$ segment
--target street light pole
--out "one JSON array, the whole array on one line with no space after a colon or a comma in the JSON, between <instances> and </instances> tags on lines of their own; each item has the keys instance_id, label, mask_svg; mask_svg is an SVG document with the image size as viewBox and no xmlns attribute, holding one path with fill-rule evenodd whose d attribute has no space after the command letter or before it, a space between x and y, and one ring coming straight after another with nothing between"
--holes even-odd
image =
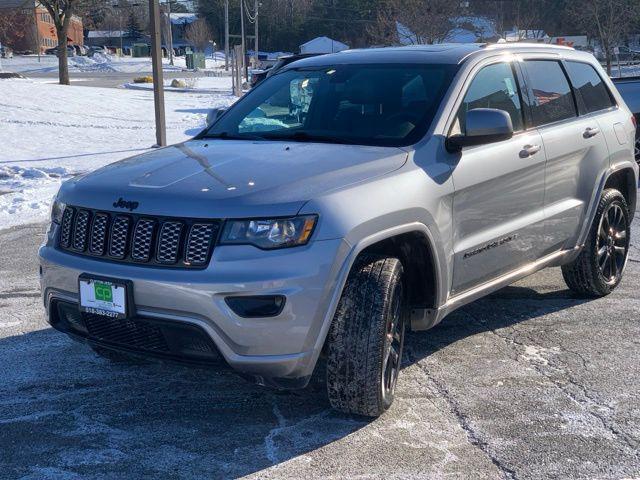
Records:
<instances>
[{"instance_id":1,"label":"street light pole","mask_svg":"<svg viewBox=\"0 0 640 480\"><path fill-rule=\"evenodd\" d=\"M154 98L155 114L156 135L157 145L160 147L166 146L166 126L164 96L163 73L162 61L161 38L160 15L159 0L149 0L149 9L151 29L151 47L153 71Z\"/></svg>"}]
</instances>

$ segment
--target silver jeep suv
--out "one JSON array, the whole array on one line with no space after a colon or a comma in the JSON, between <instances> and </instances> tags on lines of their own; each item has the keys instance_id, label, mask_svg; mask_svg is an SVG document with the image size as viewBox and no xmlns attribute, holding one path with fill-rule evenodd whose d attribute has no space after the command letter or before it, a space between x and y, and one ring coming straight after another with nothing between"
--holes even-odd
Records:
<instances>
[{"instance_id":1,"label":"silver jeep suv","mask_svg":"<svg viewBox=\"0 0 640 480\"><path fill-rule=\"evenodd\" d=\"M221 362L259 383L282 388L305 387L320 358L325 365L328 396L335 409L376 417L391 405L400 368L405 328L428 330L457 308L543 268L561 265L567 285L578 294L597 297L610 293L620 282L626 263L637 192L638 168L633 158L635 121L618 93L593 56L568 48L521 44L429 46L348 51L294 62L247 94L193 140L115 163L63 184L53 205L51 226L40 252L42 294L51 325L107 355L131 353L206 364Z\"/></svg>"}]
</instances>

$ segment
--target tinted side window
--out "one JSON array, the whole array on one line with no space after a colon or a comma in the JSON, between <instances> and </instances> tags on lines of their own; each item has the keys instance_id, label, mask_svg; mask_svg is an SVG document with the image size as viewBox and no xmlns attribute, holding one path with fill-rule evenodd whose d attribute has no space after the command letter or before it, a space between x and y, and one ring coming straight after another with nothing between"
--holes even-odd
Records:
<instances>
[{"instance_id":1,"label":"tinted side window","mask_svg":"<svg viewBox=\"0 0 640 480\"><path fill-rule=\"evenodd\" d=\"M465 133L464 121L467 111L477 108L491 108L504 110L510 115L515 132L523 129L523 119L521 103L516 79L510 63L499 63L485 67L476 75L468 89L458 113L457 121L452 133Z\"/></svg>"},{"instance_id":2,"label":"tinted side window","mask_svg":"<svg viewBox=\"0 0 640 480\"><path fill-rule=\"evenodd\" d=\"M597 72L591 65L585 63L573 62L566 62L567 70L570 78L575 89L578 93L578 104L582 114L589 113L609 108L614 105L610 94L606 86Z\"/></svg>"},{"instance_id":3,"label":"tinted side window","mask_svg":"<svg viewBox=\"0 0 640 480\"><path fill-rule=\"evenodd\" d=\"M532 110L534 124L537 126L554 122L577 116L573 97L569 83L559 62L543 60L525 61L534 97L534 103Z\"/></svg>"}]
</instances>

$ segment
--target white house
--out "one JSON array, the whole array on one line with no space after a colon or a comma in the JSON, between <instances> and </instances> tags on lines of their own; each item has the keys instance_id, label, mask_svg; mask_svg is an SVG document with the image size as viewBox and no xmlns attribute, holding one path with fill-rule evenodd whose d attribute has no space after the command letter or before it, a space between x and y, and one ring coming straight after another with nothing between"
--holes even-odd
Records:
<instances>
[{"instance_id":1,"label":"white house","mask_svg":"<svg viewBox=\"0 0 640 480\"><path fill-rule=\"evenodd\" d=\"M338 52L349 49L349 46L343 43L324 36L318 37L305 43L300 46L300 53L304 54L307 53L331 53Z\"/></svg>"}]
</instances>

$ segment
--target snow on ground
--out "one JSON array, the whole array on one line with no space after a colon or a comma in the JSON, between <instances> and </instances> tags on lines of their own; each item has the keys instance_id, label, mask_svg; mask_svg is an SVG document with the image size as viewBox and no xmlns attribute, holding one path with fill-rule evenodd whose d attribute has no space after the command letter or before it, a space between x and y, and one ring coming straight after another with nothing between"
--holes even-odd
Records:
<instances>
[{"instance_id":1,"label":"snow on ground","mask_svg":"<svg viewBox=\"0 0 640 480\"><path fill-rule=\"evenodd\" d=\"M147 73L152 71L151 58L140 58L124 57L97 53L90 57L77 56L69 58L69 71L74 72L111 72L134 73ZM3 70L21 73L34 73L57 72L58 68L58 58L53 55L43 55L39 59L35 54L26 56L15 56L10 59L2 59L1 63ZM180 71L186 68L185 57L175 57L173 66L169 64L169 59L163 59L164 71ZM217 53L215 58L206 58L206 68L216 68L224 64L224 56Z\"/></svg>"},{"instance_id":2,"label":"snow on ground","mask_svg":"<svg viewBox=\"0 0 640 480\"><path fill-rule=\"evenodd\" d=\"M155 142L153 92L87 87L64 86L14 79L0 81L0 229L46 219L51 200L61 182L75 175L95 169L106 164L147 151ZM230 105L236 98L228 94L200 94L167 92L165 96L167 121L167 138L169 144L185 140L199 132L205 125L206 112L211 108Z\"/></svg>"}]
</instances>

